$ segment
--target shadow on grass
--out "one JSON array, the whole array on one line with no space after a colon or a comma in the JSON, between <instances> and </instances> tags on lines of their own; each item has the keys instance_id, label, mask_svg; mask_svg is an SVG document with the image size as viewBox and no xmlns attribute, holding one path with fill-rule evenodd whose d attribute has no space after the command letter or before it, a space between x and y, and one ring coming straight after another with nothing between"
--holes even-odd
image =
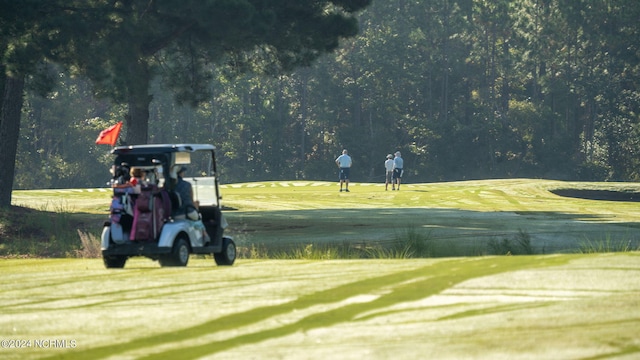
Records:
<instances>
[{"instance_id":1,"label":"shadow on grass","mask_svg":"<svg viewBox=\"0 0 640 360\"><path fill-rule=\"evenodd\" d=\"M0 210L0 257L67 257L82 247L82 242L78 234L78 230L92 234L96 236L101 233L101 228L106 216L87 213L67 212L61 210L49 211L16 206L11 206L10 208Z\"/></svg>"},{"instance_id":2,"label":"shadow on grass","mask_svg":"<svg viewBox=\"0 0 640 360\"><path fill-rule=\"evenodd\" d=\"M569 261L567 257L503 257L494 258L456 259L439 262L409 270L350 283L305 295L291 302L272 306L266 306L239 313L229 315L184 329L169 329L164 333L135 339L122 343L73 352L73 357L96 359L115 356L140 349L151 348L176 343L175 349L166 350L149 355L141 359L195 359L207 355L212 355L239 346L244 346L301 332L307 332L314 329L327 327L347 321L360 321L358 317L379 310L384 314L387 308L396 304L415 301L431 296L462 282L473 278L492 275L508 271L562 265ZM339 307L326 311L313 313L292 323L238 335L224 340L212 341L205 344L189 346L181 342L236 329L240 329L254 325L273 317L307 309L324 304L334 304L344 302ZM369 294L382 294L368 302L350 302L346 300ZM58 358L54 356L46 359Z\"/></svg>"},{"instance_id":3,"label":"shadow on grass","mask_svg":"<svg viewBox=\"0 0 640 360\"><path fill-rule=\"evenodd\" d=\"M230 226L228 230L241 248L255 246L270 249L286 249L308 244L362 244L362 246L391 244L408 229L422 234L438 245L440 256L470 256L485 255L487 242L522 236L522 232L529 236L535 253L564 253L577 251L579 243L589 239L611 237L634 237L633 233L640 227L640 222L611 222L612 217L607 215L572 213L557 211L507 211L485 212L450 209L412 208L387 208L383 209L343 209L254 212L240 212L227 215Z\"/></svg>"},{"instance_id":4,"label":"shadow on grass","mask_svg":"<svg viewBox=\"0 0 640 360\"><path fill-rule=\"evenodd\" d=\"M230 225L226 233L233 236L239 248L241 258L250 248L263 248L273 252L295 249L311 244L320 249L327 246L356 246L363 249L373 246L392 246L407 233L413 233L431 241L433 253L431 257L472 256L496 254L487 250L487 244L503 243L507 239L519 238L523 232L529 236L534 253L542 254L576 252L582 243L606 239L631 243L631 247L638 247L638 240L634 234L640 226L638 222L612 222L612 216L606 215L563 212L559 211L504 211L486 212L454 209L424 208L387 208L359 209L338 209L238 212L234 211L225 213ZM86 213L63 213L13 207L0 213L0 257L72 257L83 246L77 230L99 237L106 216Z\"/></svg>"},{"instance_id":5,"label":"shadow on grass","mask_svg":"<svg viewBox=\"0 0 640 360\"><path fill-rule=\"evenodd\" d=\"M557 195L565 197L578 198L590 200L620 201L627 202L640 202L640 193L633 191L621 191L603 190L581 189L557 189L550 191Z\"/></svg>"}]
</instances>

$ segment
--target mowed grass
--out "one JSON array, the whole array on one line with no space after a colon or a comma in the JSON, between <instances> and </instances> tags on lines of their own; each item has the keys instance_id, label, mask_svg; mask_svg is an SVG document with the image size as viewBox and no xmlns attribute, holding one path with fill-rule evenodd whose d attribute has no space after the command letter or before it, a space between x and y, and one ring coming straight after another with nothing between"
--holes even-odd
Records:
<instances>
[{"instance_id":1,"label":"mowed grass","mask_svg":"<svg viewBox=\"0 0 640 360\"><path fill-rule=\"evenodd\" d=\"M404 185L400 192L385 191L380 184L352 184L350 193L339 193L335 183L313 182L272 182L225 185L222 190L230 226L229 231L241 247L346 243L377 244L400 237L410 229L436 244L435 258L410 259L324 260L239 259L233 267L216 267L212 259L192 258L187 268L160 268L156 262L141 258L130 259L124 270L106 270L99 259L0 259L0 338L4 340L0 355L4 359L122 359L126 358L235 359L312 359L329 358L352 359L426 358L449 359L555 359L636 358L640 356L640 252L632 251L580 255L580 244L636 243L640 213L637 203L566 198L554 195L550 190L572 188L635 191L633 184L574 183L523 179ZM93 190L61 190L51 193L14 192L14 204L42 209L43 204L65 204L64 208L96 218L97 234L109 203L109 195ZM488 245L523 234L530 234L534 256L488 256Z\"/></svg>"},{"instance_id":2,"label":"mowed grass","mask_svg":"<svg viewBox=\"0 0 640 360\"><path fill-rule=\"evenodd\" d=\"M640 206L635 202L599 201L558 196L550 191L560 189L593 189L624 192L640 191L640 185L625 183L584 183L521 179L402 185L402 191L385 191L382 184L352 184L349 193L339 192L336 183L318 182L284 182L233 184L223 187L224 204L238 210L226 212L235 240L242 246L261 244L270 247L326 243L341 244L388 244L396 241L408 232L420 234L430 242L433 257L474 256L495 253L495 244L514 243L524 234L529 237L532 252L538 254L574 252L586 243L598 243L606 240L619 247L627 244L634 249L639 249Z\"/></svg>"},{"instance_id":3,"label":"mowed grass","mask_svg":"<svg viewBox=\"0 0 640 360\"><path fill-rule=\"evenodd\" d=\"M604 183L570 182L525 179L507 179L425 184L404 184L401 191L384 191L384 184L352 183L349 193L339 192L337 183L307 181L230 184L222 186L223 204L228 210L224 212L229 222L227 234L233 236L244 257L285 252L289 249L305 249L308 245L368 248L392 246L408 236L416 236L428 242L428 257L476 256L507 253L525 238L527 242L525 254L575 253L582 247L615 249L639 249L640 207L637 202L592 200L559 196L551 191L560 189L599 190L622 192L640 192L640 185L629 183ZM37 191L14 191L13 204L41 210L71 213L82 220L82 231L98 237L110 203L110 191L106 189L61 189ZM77 229L69 229L68 235L80 246Z\"/></svg>"},{"instance_id":4,"label":"mowed grass","mask_svg":"<svg viewBox=\"0 0 640 360\"><path fill-rule=\"evenodd\" d=\"M0 330L4 346L0 353L3 359L302 359L390 359L436 358L441 359L552 359L635 358L640 355L640 303L640 255L633 253L611 254L511 256L434 259L380 260L244 260L231 267L215 267L213 260L193 259L188 268L160 268L145 260L132 260L124 270L105 270L99 260L68 259L2 260ZM10 348L10 340L22 341L22 348Z\"/></svg>"}]
</instances>

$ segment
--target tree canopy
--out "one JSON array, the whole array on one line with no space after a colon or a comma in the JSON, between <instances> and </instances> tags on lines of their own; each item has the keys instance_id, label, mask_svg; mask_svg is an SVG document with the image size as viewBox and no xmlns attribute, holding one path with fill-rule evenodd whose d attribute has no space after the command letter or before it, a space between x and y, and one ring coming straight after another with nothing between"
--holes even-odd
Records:
<instances>
[{"instance_id":1,"label":"tree canopy","mask_svg":"<svg viewBox=\"0 0 640 360\"><path fill-rule=\"evenodd\" d=\"M320 55L337 49L340 39L356 35L358 27L353 13L365 7L371 0L277 1L249 0L186 0L67 1L59 3L58 13L42 24L56 33L44 46L54 48L53 60L64 64L90 79L98 94L128 105L126 144L146 143L148 139L148 107L153 98L149 88L152 80L162 76L164 87L174 92L178 102L196 105L210 97L209 84L217 64L232 64L233 71L240 73L248 71L274 73L291 70L299 66L307 66Z\"/></svg>"}]
</instances>

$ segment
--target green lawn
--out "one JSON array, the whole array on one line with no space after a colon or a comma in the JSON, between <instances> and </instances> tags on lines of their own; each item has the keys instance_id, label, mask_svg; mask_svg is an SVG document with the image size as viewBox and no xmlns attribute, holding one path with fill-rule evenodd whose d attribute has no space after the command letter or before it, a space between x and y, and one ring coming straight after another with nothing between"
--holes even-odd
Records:
<instances>
[{"instance_id":1,"label":"green lawn","mask_svg":"<svg viewBox=\"0 0 640 360\"><path fill-rule=\"evenodd\" d=\"M283 182L236 184L223 187L224 204L238 210L226 212L233 234L240 245L262 243L270 246L302 243L343 242L384 243L402 236L408 230L421 233L433 243L435 256L467 256L491 253L487 243L516 242L521 233L528 235L534 252L538 254L573 252L585 243L606 242L615 245L631 243L632 247L638 248L638 228L640 224L640 206L633 202L600 201L556 196L551 190L570 188L624 191L640 191L640 186L626 183L582 183L521 179L402 185L402 191L385 191L383 184L352 184L350 193L339 193L336 183L316 182Z\"/></svg>"},{"instance_id":2,"label":"green lawn","mask_svg":"<svg viewBox=\"0 0 640 360\"><path fill-rule=\"evenodd\" d=\"M640 253L616 254L515 256L434 259L305 261L301 260L244 260L231 267L215 267L213 260L193 259L188 268L160 268L147 260L131 260L124 270L106 270L98 259L2 260L0 331L2 339L30 341L23 348L0 348L2 359L111 359L134 358L182 359L272 359L276 358L405 359L431 358L444 359L478 358L487 359L552 359L637 358L640 354L640 305Z\"/></svg>"},{"instance_id":3,"label":"green lawn","mask_svg":"<svg viewBox=\"0 0 640 360\"><path fill-rule=\"evenodd\" d=\"M415 233L429 241L432 257L471 256L501 253L495 244L516 244L526 236L532 254L573 253L586 245L604 245L611 250L622 248L640 248L637 232L640 225L640 207L637 202L591 200L558 196L550 191L560 189L589 189L625 192L640 192L640 186L632 183L602 183L570 182L524 179L510 179L403 185L401 191L384 191L384 184L352 183L350 193L338 192L338 184L327 182L269 182L222 185L223 205L234 210L224 211L230 225L227 233L244 249L257 245L272 248L287 248L312 244L354 244L387 246L408 233ZM82 217L81 230L99 236L102 223L107 217L110 193L107 189L66 189L39 191L14 191L13 204L54 212L71 212ZM77 237L76 229L70 229L69 236Z\"/></svg>"},{"instance_id":4,"label":"green lawn","mask_svg":"<svg viewBox=\"0 0 640 360\"><path fill-rule=\"evenodd\" d=\"M610 248L639 248L638 233L640 210L637 202L603 201L558 196L550 191L560 189L591 189L624 192L640 192L640 186L632 183L600 183L570 182L524 179L510 179L403 185L401 191L385 191L383 184L353 183L349 193L339 193L337 183L321 182L266 182L222 185L223 203L231 211L224 211L230 225L228 232L243 250L253 246L272 248L286 248L311 244L354 244L387 246L411 231L429 240L433 257L467 256L501 254L496 244L516 244L526 236L532 254L573 253L586 244L606 244ZM110 195L109 189L14 191L13 204L46 211L76 214L80 230L99 236L102 222L107 218ZM51 225L49 219L40 219L42 227ZM76 229L70 229L69 236L77 237Z\"/></svg>"},{"instance_id":5,"label":"green lawn","mask_svg":"<svg viewBox=\"0 0 640 360\"><path fill-rule=\"evenodd\" d=\"M638 202L601 201L555 196L550 190L573 188L624 191L637 191L632 183L574 183L523 179L404 185L401 191L387 191L379 184L352 184L350 193L339 193L336 183L312 182L269 182L225 185L222 190L230 226L229 231L241 247L336 243L378 244L400 236L408 230L422 233L436 248L433 258L345 260L309 260L239 259L233 267L217 267L212 259L193 257L187 268L160 268L156 262L141 258L131 259L123 270L106 270L100 259L0 259L0 338L3 342L2 359L124 359L128 358L187 359L305 359L333 358L348 359L468 359L630 359L640 357L640 255L636 228L640 222ZM82 190L14 191L14 204L47 211L80 213L98 233L109 203L108 191ZM518 256L462 256L490 254L489 243L518 238L519 234L529 235L534 255ZM607 253L577 254L586 247ZM629 244L632 251L616 252L620 244Z\"/></svg>"}]
</instances>

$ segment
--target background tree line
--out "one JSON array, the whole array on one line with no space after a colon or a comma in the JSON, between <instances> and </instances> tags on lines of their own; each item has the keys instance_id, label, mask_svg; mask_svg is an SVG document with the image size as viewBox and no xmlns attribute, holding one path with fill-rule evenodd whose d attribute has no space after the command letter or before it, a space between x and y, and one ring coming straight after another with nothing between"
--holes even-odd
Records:
<instances>
[{"instance_id":1,"label":"background tree line","mask_svg":"<svg viewBox=\"0 0 640 360\"><path fill-rule=\"evenodd\" d=\"M0 207L8 207L11 201L25 83L40 94L58 94L52 87L57 83L58 73L69 75L71 79L86 79L91 82L91 95L110 99L114 106L127 106L123 118L126 130L123 140L129 144L146 144L149 139L149 107L155 95L151 90L152 83L160 84L159 90L172 92L172 100L180 104L200 105L210 99L209 84L218 65L226 68L227 82L244 73L277 75L310 64L320 56L336 49L341 39L352 37L358 33L357 12L370 4L371 0L286 0L274 2L258 0L25 0L20 2L0 0L0 134L0 162L6 168L0 174Z\"/></svg>"},{"instance_id":2,"label":"background tree line","mask_svg":"<svg viewBox=\"0 0 640 360\"><path fill-rule=\"evenodd\" d=\"M160 80L152 82L148 142L205 142L217 145L224 183L284 179L336 180L334 160L345 147L354 159L352 181L382 181L385 154L400 150L405 160L407 182L441 181L486 178L523 177L582 180L638 180L640 104L640 2L633 0L377 0L359 14L360 35L344 41L336 52L322 57L310 66L272 76L238 72L232 64L211 66L205 91L212 94L196 107L175 103L173 95L164 89ZM36 78L28 77L13 188L88 187L103 185L108 180L109 147L93 144L98 132L127 116L127 107L94 96L94 86L86 79L54 66L49 68L57 87L44 97L30 87Z\"/></svg>"}]
</instances>

